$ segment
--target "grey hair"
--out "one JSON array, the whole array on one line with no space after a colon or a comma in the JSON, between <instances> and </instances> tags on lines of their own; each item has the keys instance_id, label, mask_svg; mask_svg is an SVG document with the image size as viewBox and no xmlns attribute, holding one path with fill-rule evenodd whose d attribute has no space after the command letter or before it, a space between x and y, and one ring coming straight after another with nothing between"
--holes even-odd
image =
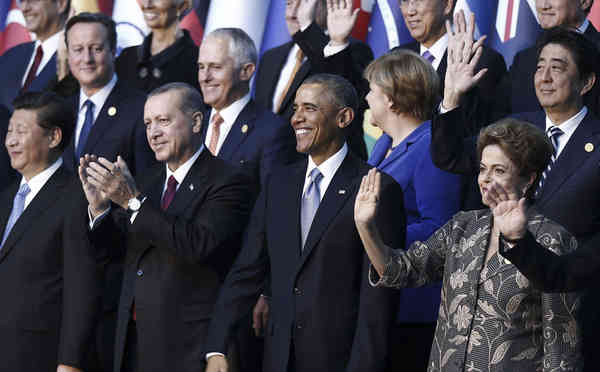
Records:
<instances>
[{"instance_id":1,"label":"grey hair","mask_svg":"<svg viewBox=\"0 0 600 372\"><path fill-rule=\"evenodd\" d=\"M358 105L358 95L354 87L349 81L342 77L337 75L323 73L310 76L304 81L302 85L313 84L317 84L325 88L332 101L333 101L337 108L349 107L356 112Z\"/></svg>"},{"instance_id":2,"label":"grey hair","mask_svg":"<svg viewBox=\"0 0 600 372\"><path fill-rule=\"evenodd\" d=\"M197 89L186 83L180 82L172 82L174 83L169 83L156 88L149 93L147 97L147 100L155 96L172 91L178 92L180 97L180 107L181 111L187 114L192 114L199 111L204 114L206 110L206 106L201 95Z\"/></svg>"},{"instance_id":3,"label":"grey hair","mask_svg":"<svg viewBox=\"0 0 600 372\"><path fill-rule=\"evenodd\" d=\"M234 66L238 71L244 64L251 63L256 65L258 59L256 46L253 41L246 32L239 28L219 28L209 33L206 38L213 37L230 41L229 42L229 53L234 62Z\"/></svg>"}]
</instances>

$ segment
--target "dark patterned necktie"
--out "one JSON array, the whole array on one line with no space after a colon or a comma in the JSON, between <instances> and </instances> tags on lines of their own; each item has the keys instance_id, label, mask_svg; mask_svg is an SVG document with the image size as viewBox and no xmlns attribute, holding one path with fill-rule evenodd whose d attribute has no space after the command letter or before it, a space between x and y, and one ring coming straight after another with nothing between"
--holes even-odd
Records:
<instances>
[{"instance_id":1,"label":"dark patterned necktie","mask_svg":"<svg viewBox=\"0 0 600 372\"><path fill-rule=\"evenodd\" d=\"M536 194L536 197L540 192L557 158L558 154L558 146L559 148L558 138L565 133L557 126L553 126L548 129L547 134L553 146L553 152L549 163L547 167L544 171L540 180Z\"/></svg>"},{"instance_id":2,"label":"dark patterned necktie","mask_svg":"<svg viewBox=\"0 0 600 372\"><path fill-rule=\"evenodd\" d=\"M161 203L161 207L163 211L168 209L169 206L174 198L176 191L178 182L171 174L168 181L167 188L163 196Z\"/></svg>"}]
</instances>

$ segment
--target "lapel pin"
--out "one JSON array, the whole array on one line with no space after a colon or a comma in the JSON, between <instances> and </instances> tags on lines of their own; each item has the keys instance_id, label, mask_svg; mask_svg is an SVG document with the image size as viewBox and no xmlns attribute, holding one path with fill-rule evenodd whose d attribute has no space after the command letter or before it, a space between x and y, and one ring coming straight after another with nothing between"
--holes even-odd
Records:
<instances>
[{"instance_id":1,"label":"lapel pin","mask_svg":"<svg viewBox=\"0 0 600 372\"><path fill-rule=\"evenodd\" d=\"M189 190L192 191L194 190L194 185L192 184L189 185Z\"/></svg>"},{"instance_id":2,"label":"lapel pin","mask_svg":"<svg viewBox=\"0 0 600 372\"><path fill-rule=\"evenodd\" d=\"M246 124L244 124L241 129L242 134L243 133L246 133L248 130L248 125Z\"/></svg>"},{"instance_id":3,"label":"lapel pin","mask_svg":"<svg viewBox=\"0 0 600 372\"><path fill-rule=\"evenodd\" d=\"M593 144L588 142L588 143L585 144L584 148L587 153L588 151L588 153L593 151L594 150L594 146Z\"/></svg>"},{"instance_id":4,"label":"lapel pin","mask_svg":"<svg viewBox=\"0 0 600 372\"><path fill-rule=\"evenodd\" d=\"M143 79L147 77L148 75L148 69L146 67L142 67L139 71L139 76Z\"/></svg>"},{"instance_id":5,"label":"lapel pin","mask_svg":"<svg viewBox=\"0 0 600 372\"><path fill-rule=\"evenodd\" d=\"M162 73L160 69L156 68L154 68L152 72L153 76L157 79L160 79L162 75Z\"/></svg>"},{"instance_id":6,"label":"lapel pin","mask_svg":"<svg viewBox=\"0 0 600 372\"><path fill-rule=\"evenodd\" d=\"M341 194L342 195L346 193L346 190L340 189L339 191L338 189L338 194Z\"/></svg>"},{"instance_id":7,"label":"lapel pin","mask_svg":"<svg viewBox=\"0 0 600 372\"><path fill-rule=\"evenodd\" d=\"M116 107L112 106L108 109L108 115L111 116L111 117L116 115L117 111Z\"/></svg>"}]
</instances>

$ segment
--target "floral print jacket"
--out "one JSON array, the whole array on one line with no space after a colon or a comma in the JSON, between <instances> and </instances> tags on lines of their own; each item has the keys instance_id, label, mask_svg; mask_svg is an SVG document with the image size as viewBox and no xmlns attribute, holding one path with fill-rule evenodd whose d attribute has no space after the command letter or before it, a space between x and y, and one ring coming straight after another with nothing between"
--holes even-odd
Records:
<instances>
[{"instance_id":1,"label":"floral print jacket","mask_svg":"<svg viewBox=\"0 0 600 372\"><path fill-rule=\"evenodd\" d=\"M406 287L417 287L443 279L438 321L429 362L428 371L515 371L578 371L582 369L581 336L577 321L580 299L579 293L542 293L531 286L526 278L507 260L497 252L485 263L493 218L490 209L458 213L448 223L438 230L425 242L415 242L406 250L394 250L386 266L384 274L380 279L372 266L369 273L371 284L375 286ZM558 254L564 254L576 248L577 242L565 229L538 213L529 217L528 229L539 243Z\"/></svg>"}]
</instances>

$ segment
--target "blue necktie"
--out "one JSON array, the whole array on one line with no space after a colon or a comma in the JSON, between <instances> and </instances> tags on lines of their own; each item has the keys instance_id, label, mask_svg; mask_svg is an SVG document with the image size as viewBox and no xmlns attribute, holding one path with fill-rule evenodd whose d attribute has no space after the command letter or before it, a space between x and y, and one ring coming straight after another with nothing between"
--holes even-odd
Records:
<instances>
[{"instance_id":1,"label":"blue necktie","mask_svg":"<svg viewBox=\"0 0 600 372\"><path fill-rule=\"evenodd\" d=\"M423 58L427 60L430 64L433 64L434 59L435 61L435 56L432 55L429 51L430 50L426 50L422 55Z\"/></svg>"},{"instance_id":2,"label":"blue necktie","mask_svg":"<svg viewBox=\"0 0 600 372\"><path fill-rule=\"evenodd\" d=\"M540 179L537 191L536 192L536 196L538 196L541 189L546 180L546 179L552 168L555 162L558 155L558 138L565 133L557 126L553 126L548 129L547 134L550 139L553 146L553 151L550 162L549 162Z\"/></svg>"},{"instance_id":3,"label":"blue necktie","mask_svg":"<svg viewBox=\"0 0 600 372\"><path fill-rule=\"evenodd\" d=\"M83 152L90 132L94 122L94 103L88 99L85 101L84 106L86 106L86 112L84 121L82 129L79 136L79 139L75 154L76 156L76 164L79 164L79 159Z\"/></svg>"},{"instance_id":4,"label":"blue necktie","mask_svg":"<svg viewBox=\"0 0 600 372\"><path fill-rule=\"evenodd\" d=\"M301 247L303 250L313 220L320 203L320 192L319 183L323 176L317 167L310 172L309 176L311 180L302 198L301 209L301 233L302 243Z\"/></svg>"},{"instance_id":5,"label":"blue necktie","mask_svg":"<svg viewBox=\"0 0 600 372\"><path fill-rule=\"evenodd\" d=\"M23 183L20 187L17 193L14 198L12 210L6 226L0 247L0 251L1 250L11 230L21 215L24 209L25 201L26 197L30 191L30 189L27 183Z\"/></svg>"}]
</instances>

